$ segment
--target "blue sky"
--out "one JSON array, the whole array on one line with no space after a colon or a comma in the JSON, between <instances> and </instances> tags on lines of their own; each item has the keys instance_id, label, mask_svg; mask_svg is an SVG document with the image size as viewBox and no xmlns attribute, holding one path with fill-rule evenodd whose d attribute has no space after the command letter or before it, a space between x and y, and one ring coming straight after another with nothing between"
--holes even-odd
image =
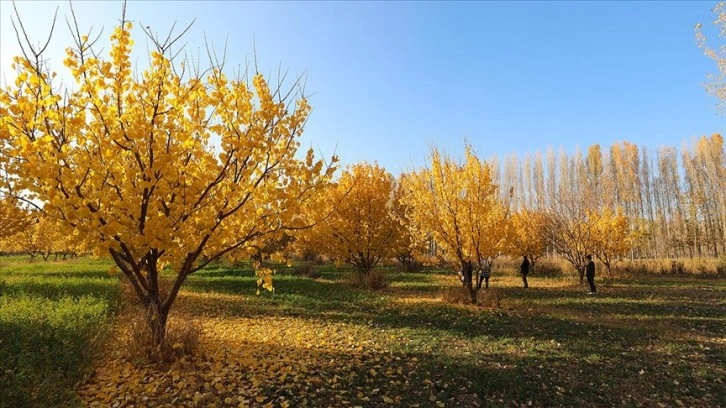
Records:
<instances>
[{"instance_id":1,"label":"blue sky","mask_svg":"<svg viewBox=\"0 0 726 408\"><path fill-rule=\"evenodd\" d=\"M620 139L651 147L666 145L680 146L698 136L724 132L725 118L717 113L715 99L707 95L703 87L707 73L717 70L694 43L694 24L711 25L713 2L264 2L129 1L127 17L164 34L176 20L179 27L197 18L186 39L189 50L198 50L205 37L220 48L227 40L229 68L251 59L256 45L258 66L263 73L277 74L279 66L293 74L307 72L307 92L314 109L306 129L304 142L327 156L336 151L344 163L376 161L394 173L423 165L431 144L459 156L467 139L482 157L543 152L549 146L570 151L597 143L605 147ZM104 27L105 40L120 16L120 2L75 1L74 5L82 27ZM69 12L67 2L18 1L17 5L31 36L37 41L44 37L55 7L59 5L61 17ZM12 3L4 0L0 2L0 66L2 79L13 80L9 59L17 52L10 19ZM51 63L61 71L62 49L70 42L62 19L51 47ZM134 34L139 50L144 48L143 33L136 28Z\"/></svg>"}]
</instances>

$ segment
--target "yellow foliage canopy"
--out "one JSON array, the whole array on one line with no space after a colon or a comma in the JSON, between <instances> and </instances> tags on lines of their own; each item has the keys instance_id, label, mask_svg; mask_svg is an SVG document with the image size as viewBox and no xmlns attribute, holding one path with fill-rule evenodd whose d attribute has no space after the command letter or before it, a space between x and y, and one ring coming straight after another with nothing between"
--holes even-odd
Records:
<instances>
[{"instance_id":1,"label":"yellow foliage canopy","mask_svg":"<svg viewBox=\"0 0 726 408\"><path fill-rule=\"evenodd\" d=\"M10 237L27 228L32 224L33 218L29 212L24 210L18 205L17 200L8 198L0 199L0 240Z\"/></svg>"},{"instance_id":2,"label":"yellow foliage canopy","mask_svg":"<svg viewBox=\"0 0 726 408\"><path fill-rule=\"evenodd\" d=\"M546 247L546 216L540 212L524 210L522 210L512 215L511 222L511 226L507 248L507 252L514 256L520 256L527 255L533 263L544 254Z\"/></svg>"},{"instance_id":3,"label":"yellow foliage canopy","mask_svg":"<svg viewBox=\"0 0 726 408\"><path fill-rule=\"evenodd\" d=\"M206 71L187 72L185 62L173 65L168 44L157 44L150 56L150 66L139 75L132 75L132 23L123 21L113 32L108 61L92 51L86 37L78 35L76 48L68 48L65 63L77 83L74 89L59 89L52 84L53 73L45 71L46 63L15 57L16 81L0 92L0 137L9 172L17 177L13 189L31 191L32 197L44 203L44 211L86 241L95 251L109 253L119 267L129 278L140 299L147 305L154 304L163 320L186 276L223 255L248 256L258 240L310 225L302 216L313 195L326 186L335 168L315 159L311 149L302 161L295 157L304 125L311 108L303 96L290 104L296 93L271 88L260 73L248 78L228 78L220 66L213 65ZM166 265L178 274L175 284L167 296L159 296L158 273Z\"/></svg>"},{"instance_id":4,"label":"yellow foliage canopy","mask_svg":"<svg viewBox=\"0 0 726 408\"><path fill-rule=\"evenodd\" d=\"M392 212L392 198L394 183L392 175L376 164L361 163L353 166L344 172L336 186L327 191L327 202L331 212L328 218L310 230L303 240L307 240L309 245L331 258L351 264L364 273L373 269L381 259L394 257L401 251L403 228Z\"/></svg>"},{"instance_id":5,"label":"yellow foliage canopy","mask_svg":"<svg viewBox=\"0 0 726 408\"><path fill-rule=\"evenodd\" d=\"M480 287L479 272L488 267L492 259L505 248L509 224L507 207L498 200L498 186L494 184L490 166L478 159L471 147L467 145L464 163L459 164L449 157L444 156L435 149L431 153L431 167L408 175L405 182L409 190L404 199L412 209L413 219L424 230L430 232L438 245L442 250L440 256L459 273L461 281L469 291L472 298L472 302L476 302L476 293Z\"/></svg>"}]
</instances>

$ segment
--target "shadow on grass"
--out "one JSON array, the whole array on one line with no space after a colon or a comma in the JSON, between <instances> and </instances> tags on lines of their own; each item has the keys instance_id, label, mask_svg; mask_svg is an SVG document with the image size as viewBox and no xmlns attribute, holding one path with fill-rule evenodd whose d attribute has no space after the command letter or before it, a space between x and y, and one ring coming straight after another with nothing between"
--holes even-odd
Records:
<instances>
[{"instance_id":1,"label":"shadow on grass","mask_svg":"<svg viewBox=\"0 0 726 408\"><path fill-rule=\"evenodd\" d=\"M0 320L0 339L4 339L0 348L0 383L2 387L0 407L65 407L71 402L79 403L73 392L73 385L82 378L84 368L88 366L93 356L90 333L73 328L56 327L42 322L24 322L17 324Z\"/></svg>"},{"instance_id":2,"label":"shadow on grass","mask_svg":"<svg viewBox=\"0 0 726 408\"><path fill-rule=\"evenodd\" d=\"M638 405L645 401L671 406L683 404L687 406L726 406L726 397L719 379L725 376L723 365L724 346L714 340L698 340L696 334L723 338L722 291L677 291L677 286L657 285L646 290L619 284L604 289L601 295L588 297L580 287L522 289L501 286L481 296L489 296L496 290L505 302L502 309L452 305L438 302L430 296L436 277L424 274L392 274L393 287L379 292L357 290L343 283L347 273L328 268L322 273L325 279L315 280L282 272L275 280L276 293L256 295L256 279L250 269L213 268L191 276L180 298L180 306L204 317L239 317L265 321L265 317L291 316L326 323L355 324L365 336L388 350L365 355L305 349L305 360L287 359L304 381L284 381L275 377L261 385L264 393L299 403L302 396L309 396L308 406L339 406L341 394L352 404L370 407L389 405L367 391L379 388L404 402L432 407L430 396L456 407L525 405L530 399L534 406L589 406ZM243 343L226 344L226 349L250 347L259 361L277 361L295 350L280 344ZM417 361L415 370L404 371L407 381L395 383L399 378L367 376L371 369L379 373L387 371L386 358L407 369L405 362ZM421 296L425 302L402 303L393 301L402 295ZM701 333L693 332L693 321L705 328ZM347 361L342 366L331 362Z\"/></svg>"},{"instance_id":3,"label":"shadow on grass","mask_svg":"<svg viewBox=\"0 0 726 408\"><path fill-rule=\"evenodd\" d=\"M298 277L286 277L275 281L276 293L257 296L250 293L254 283L249 277L243 279L228 277L191 281L187 290L233 294L241 297L214 299L212 306L209 298L190 295L181 295L189 309L207 315L252 317L279 316L305 316L326 321L364 324L387 329L400 329L412 332L436 332L440 336L448 336L468 340L482 337L491 339L510 338L525 338L540 342L558 340L566 343L570 353L580 354L591 352L593 343L617 343L618 350L641 346L657 338L658 334L643 326L603 327L597 319L586 321L539 314L519 313L472 307L458 307L444 303L427 303L423 305L398 305L390 302L387 294L357 290L332 282L324 282Z\"/></svg>"},{"instance_id":4,"label":"shadow on grass","mask_svg":"<svg viewBox=\"0 0 726 408\"><path fill-rule=\"evenodd\" d=\"M112 303L116 303L120 301L118 297L118 281L107 279L73 279L52 279L44 281L39 279L8 283L0 289L1 294L11 296L25 294L25 295L41 297L51 300L57 300L66 297L79 298L93 294L93 296L107 299Z\"/></svg>"}]
</instances>

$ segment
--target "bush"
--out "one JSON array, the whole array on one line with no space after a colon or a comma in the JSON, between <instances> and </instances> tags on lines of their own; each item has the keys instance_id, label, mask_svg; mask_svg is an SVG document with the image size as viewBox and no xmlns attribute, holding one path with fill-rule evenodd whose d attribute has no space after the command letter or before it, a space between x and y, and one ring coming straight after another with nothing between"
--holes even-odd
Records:
<instances>
[{"instance_id":1,"label":"bush","mask_svg":"<svg viewBox=\"0 0 726 408\"><path fill-rule=\"evenodd\" d=\"M383 289L389 286L389 282L384 271L379 269L375 269L367 273L363 273L359 271L354 272L351 283L353 287L375 290Z\"/></svg>"}]
</instances>

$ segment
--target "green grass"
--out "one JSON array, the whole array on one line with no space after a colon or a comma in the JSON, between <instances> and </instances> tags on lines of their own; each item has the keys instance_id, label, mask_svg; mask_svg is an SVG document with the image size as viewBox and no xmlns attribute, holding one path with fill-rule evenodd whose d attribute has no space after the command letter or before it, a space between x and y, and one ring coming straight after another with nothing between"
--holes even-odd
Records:
<instances>
[{"instance_id":1,"label":"green grass","mask_svg":"<svg viewBox=\"0 0 726 408\"><path fill-rule=\"evenodd\" d=\"M92 360L98 353L111 317L118 307L119 299L119 280L108 276L109 262L86 259L57 262L29 262L23 257L2 257L0 261L0 407L63 407L80 405L73 391L74 385L81 379Z\"/></svg>"}]
</instances>

